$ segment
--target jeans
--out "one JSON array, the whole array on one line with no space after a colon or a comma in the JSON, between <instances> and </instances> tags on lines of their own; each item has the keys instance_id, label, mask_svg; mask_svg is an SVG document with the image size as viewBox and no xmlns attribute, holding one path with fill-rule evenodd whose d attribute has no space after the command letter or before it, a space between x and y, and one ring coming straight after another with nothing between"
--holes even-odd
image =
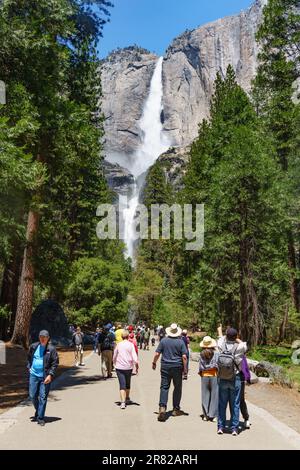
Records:
<instances>
[{"instance_id":1,"label":"jeans","mask_svg":"<svg viewBox=\"0 0 300 470\"><path fill-rule=\"evenodd\" d=\"M35 416L40 419L44 419L47 402L48 395L50 390L50 383L46 385L44 383L45 378L35 376L30 373L29 386L29 396L34 406L36 411Z\"/></svg>"},{"instance_id":2,"label":"jeans","mask_svg":"<svg viewBox=\"0 0 300 470\"><path fill-rule=\"evenodd\" d=\"M167 367L163 365L161 367L161 379L160 394L160 398L159 407L167 407L168 398L169 390L172 380L174 385L173 398L173 409L180 409L180 404L182 393L182 377L183 371L182 367Z\"/></svg>"},{"instance_id":3,"label":"jeans","mask_svg":"<svg viewBox=\"0 0 300 470\"><path fill-rule=\"evenodd\" d=\"M245 388L246 384L244 380L242 380L241 385L241 391L240 406L240 410L244 421L248 421L249 419L249 414L247 406L245 399ZM232 413L231 408L230 409L230 413Z\"/></svg>"},{"instance_id":4,"label":"jeans","mask_svg":"<svg viewBox=\"0 0 300 470\"><path fill-rule=\"evenodd\" d=\"M231 417L230 424L231 430L237 429L239 425L240 402L241 396L241 379L239 374L237 374L234 380L227 380L219 379L219 404L218 409L219 413L218 420L218 428L225 428L226 420L226 412L227 406L229 403L231 411Z\"/></svg>"}]
</instances>

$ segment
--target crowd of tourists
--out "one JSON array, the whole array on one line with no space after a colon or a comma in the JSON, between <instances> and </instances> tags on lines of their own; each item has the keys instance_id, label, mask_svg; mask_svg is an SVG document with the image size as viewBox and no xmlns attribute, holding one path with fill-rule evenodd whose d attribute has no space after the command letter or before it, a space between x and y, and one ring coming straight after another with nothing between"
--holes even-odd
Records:
<instances>
[{"instance_id":1,"label":"crowd of tourists","mask_svg":"<svg viewBox=\"0 0 300 470\"><path fill-rule=\"evenodd\" d=\"M151 368L156 371L157 363L161 359L160 374L161 378L159 402L158 421L163 422L167 420L167 411L168 397L171 383L174 387L172 417L187 415L180 407L183 389L183 381L188 379L190 352L190 342L187 330L183 330L175 323L166 328L158 324L153 330L146 324L127 325L107 323L102 328L98 327L94 336L94 352L100 356L102 377L106 380L112 378L114 370L118 378L120 394L120 409L125 410L131 403L131 376L139 373L139 350L149 351L151 346L156 347ZM237 436L240 429L240 413L242 414L245 428L250 429L249 415L245 398L245 386L251 379L246 357L247 345L239 337L236 329L228 327L224 335L220 324L217 333L217 339L205 335L200 344L199 373L201 380L202 420L217 423L217 432L220 436L229 429L233 436ZM31 345L28 356L28 367L30 374L29 394L36 411L32 420L43 426L48 394L58 363L58 355L51 343L48 331L41 330L38 342ZM76 366L84 365L83 358L84 335L79 326L72 333L72 342L74 346ZM230 424L226 423L227 407L230 412Z\"/></svg>"}]
</instances>

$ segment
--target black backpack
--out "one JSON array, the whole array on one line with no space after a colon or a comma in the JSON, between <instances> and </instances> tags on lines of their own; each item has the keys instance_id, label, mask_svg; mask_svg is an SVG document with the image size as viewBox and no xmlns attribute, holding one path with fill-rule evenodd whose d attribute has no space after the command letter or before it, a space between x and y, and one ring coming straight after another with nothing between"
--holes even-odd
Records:
<instances>
[{"instance_id":1,"label":"black backpack","mask_svg":"<svg viewBox=\"0 0 300 470\"><path fill-rule=\"evenodd\" d=\"M218 376L220 379L227 380L233 380L235 377L236 373L236 369L235 356L238 346L238 344L229 351L226 342L225 343L225 348L219 355L217 363L218 365Z\"/></svg>"},{"instance_id":2,"label":"black backpack","mask_svg":"<svg viewBox=\"0 0 300 470\"><path fill-rule=\"evenodd\" d=\"M113 350L113 343L114 341L112 336L111 333L107 333L109 334L106 334L103 340L100 345L100 350L102 351L109 350Z\"/></svg>"}]
</instances>

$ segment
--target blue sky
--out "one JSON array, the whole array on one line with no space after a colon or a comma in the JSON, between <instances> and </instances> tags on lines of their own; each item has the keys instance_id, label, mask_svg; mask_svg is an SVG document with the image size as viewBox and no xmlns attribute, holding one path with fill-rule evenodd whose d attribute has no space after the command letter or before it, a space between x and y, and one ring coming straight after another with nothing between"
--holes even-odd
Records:
<instances>
[{"instance_id":1,"label":"blue sky","mask_svg":"<svg viewBox=\"0 0 300 470\"><path fill-rule=\"evenodd\" d=\"M125 47L131 45L136 44L160 55L164 53L166 49L173 39L187 29L193 29L198 26L225 16L237 13L244 9L248 8L255 0L112 0L115 6L111 10L111 22L105 25L103 35L105 36L100 40L99 47L99 54L101 58L106 56L110 51L118 47Z\"/></svg>"}]
</instances>

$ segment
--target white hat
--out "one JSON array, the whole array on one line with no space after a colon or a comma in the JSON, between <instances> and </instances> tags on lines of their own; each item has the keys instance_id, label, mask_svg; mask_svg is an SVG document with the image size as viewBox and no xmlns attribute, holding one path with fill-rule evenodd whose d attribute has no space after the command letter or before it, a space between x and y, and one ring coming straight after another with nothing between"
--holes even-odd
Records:
<instances>
[{"instance_id":1,"label":"white hat","mask_svg":"<svg viewBox=\"0 0 300 470\"><path fill-rule=\"evenodd\" d=\"M166 328L166 333L168 337L177 337L181 336L182 332L182 330L176 323L172 323L170 327Z\"/></svg>"},{"instance_id":2,"label":"white hat","mask_svg":"<svg viewBox=\"0 0 300 470\"><path fill-rule=\"evenodd\" d=\"M200 347L203 348L215 348L217 346L217 342L209 336L205 336L200 344Z\"/></svg>"}]
</instances>

